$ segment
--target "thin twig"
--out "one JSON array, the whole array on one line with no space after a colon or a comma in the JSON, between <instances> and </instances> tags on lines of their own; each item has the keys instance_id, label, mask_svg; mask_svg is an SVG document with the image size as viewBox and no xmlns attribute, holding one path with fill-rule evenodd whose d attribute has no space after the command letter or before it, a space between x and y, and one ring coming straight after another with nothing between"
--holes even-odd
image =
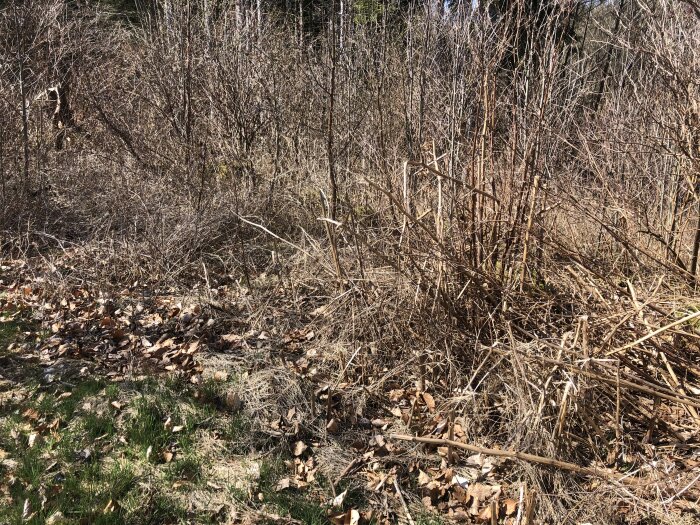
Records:
<instances>
[{"instance_id":1,"label":"thin twig","mask_svg":"<svg viewBox=\"0 0 700 525\"><path fill-rule=\"evenodd\" d=\"M410 525L416 525L412 518L407 505L404 499L397 481L395 476L393 481L396 493L401 503L405 513L408 521Z\"/></svg>"},{"instance_id":2,"label":"thin twig","mask_svg":"<svg viewBox=\"0 0 700 525\"><path fill-rule=\"evenodd\" d=\"M700 311L696 311L674 322L664 326L650 333L645 336L614 350L610 351L605 355L609 356L630 348L634 347L649 339L666 331L671 328L697 318L700 317Z\"/></svg>"}]
</instances>

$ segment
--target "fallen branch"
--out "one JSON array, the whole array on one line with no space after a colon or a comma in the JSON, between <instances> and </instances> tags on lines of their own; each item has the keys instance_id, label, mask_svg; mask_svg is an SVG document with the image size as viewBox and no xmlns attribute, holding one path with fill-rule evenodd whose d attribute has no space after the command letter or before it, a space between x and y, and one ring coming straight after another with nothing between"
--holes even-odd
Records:
<instances>
[{"instance_id":1,"label":"fallen branch","mask_svg":"<svg viewBox=\"0 0 700 525\"><path fill-rule=\"evenodd\" d=\"M588 476L618 483L635 484L633 480L619 476L605 470L592 467L583 467L579 465L550 458L517 451L500 450L477 446L446 439L422 437L398 434L392 434L388 437L392 439L437 445L440 446L449 446L476 453L499 457L511 458L536 464L548 466Z\"/></svg>"}]
</instances>

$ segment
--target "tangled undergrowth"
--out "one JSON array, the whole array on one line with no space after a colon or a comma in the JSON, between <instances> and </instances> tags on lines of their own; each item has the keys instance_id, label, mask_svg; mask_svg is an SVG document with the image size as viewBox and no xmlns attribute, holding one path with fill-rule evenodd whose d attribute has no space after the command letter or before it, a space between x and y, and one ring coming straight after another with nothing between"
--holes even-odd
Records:
<instances>
[{"instance_id":1,"label":"tangled undergrowth","mask_svg":"<svg viewBox=\"0 0 700 525\"><path fill-rule=\"evenodd\" d=\"M353 6L201 1L124 4L59 0L0 2L0 302L1 380L0 491L5 521L71 523L277 522L303 523L680 524L697 522L700 515L700 296L700 134L700 11L694 1L530 2L356 2Z\"/></svg>"},{"instance_id":2,"label":"tangled undergrowth","mask_svg":"<svg viewBox=\"0 0 700 525\"><path fill-rule=\"evenodd\" d=\"M307 523L436 519L506 523L565 515L581 523L692 523L698 517L697 378L696 312L681 298L661 301L658 288L609 285L581 267L569 268L570 280L541 286L539 302L510 299L511 307L502 309L501 335L489 345L457 335L449 324L421 327L413 320L379 318L376 308L358 288L323 297L315 283L290 287L283 277L262 273L246 287L241 282L201 290L154 290L146 283L101 290L72 284L81 271L64 252L48 265L37 261L6 261L3 265L2 327L20 326L3 357L5 433L14 445L3 447L4 489L15 519L62 513L132 521L163 506L163 521L211 522L283 519ZM182 461L199 473L252 462L274 470L264 488L253 483L225 498L211 473L192 485L169 473ZM55 457L73 461L82 450L103 455L119 472L100 467L98 479L90 471L63 472L59 482L39 470ZM142 484L157 474L142 472L143 458L162 467L165 485L147 491ZM170 482L190 494L174 506L159 499ZM102 389L101 408L80 410L80 401ZM548 321L549 335L526 321L536 315ZM106 487L80 496L71 495L86 483ZM553 302L566 295L570 305L558 313ZM288 494L305 509L278 503ZM200 508L202 501L216 501L214 511ZM130 482L113 481L125 474L127 468ZM21 470L33 467L33 477Z\"/></svg>"}]
</instances>

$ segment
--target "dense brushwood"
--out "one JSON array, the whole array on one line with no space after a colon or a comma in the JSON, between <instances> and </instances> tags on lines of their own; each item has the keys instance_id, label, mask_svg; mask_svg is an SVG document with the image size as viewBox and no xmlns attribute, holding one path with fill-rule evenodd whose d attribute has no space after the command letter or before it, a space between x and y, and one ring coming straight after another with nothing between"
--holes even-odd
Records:
<instances>
[{"instance_id":1,"label":"dense brushwood","mask_svg":"<svg viewBox=\"0 0 700 525\"><path fill-rule=\"evenodd\" d=\"M302 2L244 4L193 0L111 11L97 4L46 0L5 3L0 9L0 255L5 261L4 285L16 308L67 310L60 297L72 293L83 316L84 344L62 341L64 325L35 348L55 359L80 347L81 358L154 361L195 378L200 352L230 352L242 367L284 369L247 400L257 429L282 440L304 433L329 480L363 475L369 480L368 501L385 518L414 515L421 506L452 519L507 523L691 523L699 517L697 482L700 378L698 267L700 247L700 11L691 1L405 3L337 2L309 6ZM176 319L159 332L130 332L139 320L184 296L218 323L191 330ZM459 476L477 460L459 455L455 441L471 451L505 451L468 484ZM94 313L99 296L133 308L149 296L153 312ZM314 463L286 483L301 489L313 481ZM284 392L294 382L294 407L269 392ZM118 323L125 344L108 342L115 329L106 318ZM267 360L247 354L255 350L270 352ZM59 88L61 104L44 94ZM301 466L312 451L294 454ZM352 522L351 511L331 518ZM391 493L391 513L380 494Z\"/></svg>"}]
</instances>

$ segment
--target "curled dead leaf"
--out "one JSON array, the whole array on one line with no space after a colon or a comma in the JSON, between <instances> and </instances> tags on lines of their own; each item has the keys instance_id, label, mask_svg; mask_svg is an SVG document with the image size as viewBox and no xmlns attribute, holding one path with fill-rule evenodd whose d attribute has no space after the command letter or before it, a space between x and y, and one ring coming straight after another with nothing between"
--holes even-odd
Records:
<instances>
[{"instance_id":1,"label":"curled dead leaf","mask_svg":"<svg viewBox=\"0 0 700 525\"><path fill-rule=\"evenodd\" d=\"M111 498L106 505L103 510L103 514L108 514L114 511L115 510L115 506L113 501Z\"/></svg>"},{"instance_id":2,"label":"curled dead leaf","mask_svg":"<svg viewBox=\"0 0 700 525\"><path fill-rule=\"evenodd\" d=\"M237 392L227 392L225 401L226 405L229 409L233 411L237 411L241 410L243 404L241 398Z\"/></svg>"},{"instance_id":3,"label":"curled dead leaf","mask_svg":"<svg viewBox=\"0 0 700 525\"><path fill-rule=\"evenodd\" d=\"M472 503L470 509L470 513L474 515L480 515L480 507L488 500L494 497L497 498L501 490L499 485L489 485L481 483L474 483L469 486L467 494L472 497ZM490 516L490 510L489 512L489 518Z\"/></svg>"},{"instance_id":4,"label":"curled dead leaf","mask_svg":"<svg viewBox=\"0 0 700 525\"><path fill-rule=\"evenodd\" d=\"M308 446L302 441L298 441L294 444L293 449L293 455L297 457L304 453L308 448Z\"/></svg>"},{"instance_id":5,"label":"curled dead leaf","mask_svg":"<svg viewBox=\"0 0 700 525\"><path fill-rule=\"evenodd\" d=\"M428 484L431 480L431 476L421 470L419 471L418 484L419 486L423 486Z\"/></svg>"},{"instance_id":6,"label":"curled dead leaf","mask_svg":"<svg viewBox=\"0 0 700 525\"><path fill-rule=\"evenodd\" d=\"M337 432L338 430L338 423L336 419L331 419L326 426L326 430L330 433L333 434Z\"/></svg>"},{"instance_id":7,"label":"curled dead leaf","mask_svg":"<svg viewBox=\"0 0 700 525\"><path fill-rule=\"evenodd\" d=\"M46 525L61 525L68 522L64 515L61 511L56 511L47 518L45 522ZM111 499L110 502L111 504Z\"/></svg>"},{"instance_id":8,"label":"curled dead leaf","mask_svg":"<svg viewBox=\"0 0 700 525\"><path fill-rule=\"evenodd\" d=\"M426 392L423 392L422 395L423 400L427 407L428 407L429 411L433 412L435 409L436 405L434 399L432 395Z\"/></svg>"},{"instance_id":9,"label":"curled dead leaf","mask_svg":"<svg viewBox=\"0 0 700 525\"><path fill-rule=\"evenodd\" d=\"M360 518L360 514L356 509L351 509L346 512L329 516L330 522L334 525L358 525Z\"/></svg>"},{"instance_id":10,"label":"curled dead leaf","mask_svg":"<svg viewBox=\"0 0 700 525\"><path fill-rule=\"evenodd\" d=\"M510 498L506 498L503 502L505 509L506 516L511 516L516 513L518 506L518 501L514 499Z\"/></svg>"},{"instance_id":11,"label":"curled dead leaf","mask_svg":"<svg viewBox=\"0 0 700 525\"><path fill-rule=\"evenodd\" d=\"M346 490L336 496L331 502L331 506L334 507L342 507L345 498L347 494L348 490L346 488Z\"/></svg>"},{"instance_id":12,"label":"curled dead leaf","mask_svg":"<svg viewBox=\"0 0 700 525\"><path fill-rule=\"evenodd\" d=\"M27 419L33 420L37 420L39 418L39 414L35 409L29 408L22 413L23 417Z\"/></svg>"},{"instance_id":13,"label":"curled dead leaf","mask_svg":"<svg viewBox=\"0 0 700 525\"><path fill-rule=\"evenodd\" d=\"M33 518L36 512L32 512L32 510L31 502L29 499L25 499L23 506L22 516L21 517L22 521L29 521Z\"/></svg>"},{"instance_id":14,"label":"curled dead leaf","mask_svg":"<svg viewBox=\"0 0 700 525\"><path fill-rule=\"evenodd\" d=\"M281 491L289 488L291 484L291 482L289 478L282 478L277 484L275 488L276 491Z\"/></svg>"}]
</instances>

